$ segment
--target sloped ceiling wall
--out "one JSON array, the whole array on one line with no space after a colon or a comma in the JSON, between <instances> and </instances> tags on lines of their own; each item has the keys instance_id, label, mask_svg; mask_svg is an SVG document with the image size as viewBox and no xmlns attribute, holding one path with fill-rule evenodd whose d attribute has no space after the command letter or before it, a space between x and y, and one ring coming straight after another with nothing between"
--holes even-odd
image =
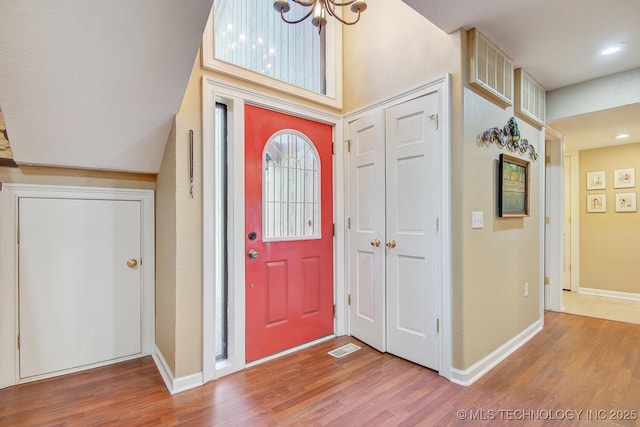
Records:
<instances>
[{"instance_id":1,"label":"sloped ceiling wall","mask_svg":"<svg viewBox=\"0 0 640 427\"><path fill-rule=\"evenodd\" d=\"M0 106L4 116L14 159L17 163L51 166L150 173L158 173L173 117L179 109L213 0L55 0L3 0L0 4Z\"/></svg>"}]
</instances>

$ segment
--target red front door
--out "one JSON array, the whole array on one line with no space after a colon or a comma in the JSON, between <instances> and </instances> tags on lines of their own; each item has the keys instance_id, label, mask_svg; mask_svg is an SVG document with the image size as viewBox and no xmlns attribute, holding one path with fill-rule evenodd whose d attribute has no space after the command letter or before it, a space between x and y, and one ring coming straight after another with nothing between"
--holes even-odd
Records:
<instances>
[{"instance_id":1,"label":"red front door","mask_svg":"<svg viewBox=\"0 0 640 427\"><path fill-rule=\"evenodd\" d=\"M251 361L333 334L333 219L332 196L332 130L330 126L253 106L247 105L245 109L245 121L246 267L246 360Z\"/></svg>"}]
</instances>

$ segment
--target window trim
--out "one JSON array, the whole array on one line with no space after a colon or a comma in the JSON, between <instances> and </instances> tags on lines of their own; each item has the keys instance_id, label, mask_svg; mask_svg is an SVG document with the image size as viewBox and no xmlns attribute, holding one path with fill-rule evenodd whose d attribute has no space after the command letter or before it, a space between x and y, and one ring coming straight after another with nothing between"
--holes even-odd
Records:
<instances>
[{"instance_id":1,"label":"window trim","mask_svg":"<svg viewBox=\"0 0 640 427\"><path fill-rule=\"evenodd\" d=\"M271 89L275 89L276 91L320 104L339 109L343 108L342 89L342 48L342 25L337 25L334 19L329 20L324 30L326 34L326 95L311 91L236 65L216 59L214 52L214 45L213 6L203 34L202 49L202 67L207 70L214 71Z\"/></svg>"}]
</instances>

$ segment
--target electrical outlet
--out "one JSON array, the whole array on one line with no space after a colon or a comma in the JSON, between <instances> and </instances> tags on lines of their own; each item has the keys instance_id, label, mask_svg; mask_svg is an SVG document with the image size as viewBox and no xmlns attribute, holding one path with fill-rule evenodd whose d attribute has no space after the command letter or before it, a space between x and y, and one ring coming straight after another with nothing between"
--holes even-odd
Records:
<instances>
[{"instance_id":1,"label":"electrical outlet","mask_svg":"<svg viewBox=\"0 0 640 427\"><path fill-rule=\"evenodd\" d=\"M528 283L525 283L524 286L524 296L527 297L529 293L529 287Z\"/></svg>"}]
</instances>

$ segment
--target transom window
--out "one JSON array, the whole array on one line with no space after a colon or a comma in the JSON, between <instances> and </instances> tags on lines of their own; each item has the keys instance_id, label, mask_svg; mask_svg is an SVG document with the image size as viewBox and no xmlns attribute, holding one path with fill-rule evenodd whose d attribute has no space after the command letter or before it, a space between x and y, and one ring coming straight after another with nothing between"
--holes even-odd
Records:
<instances>
[{"instance_id":1,"label":"transom window","mask_svg":"<svg viewBox=\"0 0 640 427\"><path fill-rule=\"evenodd\" d=\"M319 157L314 145L302 134L292 130L276 133L265 146L263 158L263 232L265 241L272 240L294 240L320 238L321 234L320 225L320 184Z\"/></svg>"},{"instance_id":2,"label":"transom window","mask_svg":"<svg viewBox=\"0 0 640 427\"><path fill-rule=\"evenodd\" d=\"M325 31L319 34L309 19L300 24L292 25L283 22L279 14L273 9L273 1L265 0L214 0L214 55L215 59L236 65L320 94L326 94L325 59ZM305 12L301 5L291 2L290 16L303 16Z\"/></svg>"}]
</instances>

